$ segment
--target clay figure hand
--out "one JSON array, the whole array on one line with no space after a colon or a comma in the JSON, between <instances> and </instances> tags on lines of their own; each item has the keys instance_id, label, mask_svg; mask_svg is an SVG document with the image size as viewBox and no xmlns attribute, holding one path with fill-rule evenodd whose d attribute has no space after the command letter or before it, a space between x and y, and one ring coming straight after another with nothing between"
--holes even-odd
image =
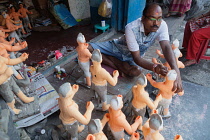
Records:
<instances>
[{"instance_id":1,"label":"clay figure hand","mask_svg":"<svg viewBox=\"0 0 210 140\"><path fill-rule=\"evenodd\" d=\"M24 42L20 42L22 43L20 44L22 48L23 49L27 47L28 45L26 41L22 41Z\"/></svg>"},{"instance_id":2,"label":"clay figure hand","mask_svg":"<svg viewBox=\"0 0 210 140\"><path fill-rule=\"evenodd\" d=\"M88 134L88 137L87 135L86 140L96 140L94 135L90 134Z\"/></svg>"},{"instance_id":3,"label":"clay figure hand","mask_svg":"<svg viewBox=\"0 0 210 140\"><path fill-rule=\"evenodd\" d=\"M160 93L156 95L156 99L158 102L162 100L162 95Z\"/></svg>"},{"instance_id":4,"label":"clay figure hand","mask_svg":"<svg viewBox=\"0 0 210 140\"><path fill-rule=\"evenodd\" d=\"M182 136L180 135L176 135L174 138L174 140L183 140Z\"/></svg>"},{"instance_id":5,"label":"clay figure hand","mask_svg":"<svg viewBox=\"0 0 210 140\"><path fill-rule=\"evenodd\" d=\"M119 74L118 70L114 70L113 72L113 76L116 77L120 76L119 75Z\"/></svg>"},{"instance_id":6,"label":"clay figure hand","mask_svg":"<svg viewBox=\"0 0 210 140\"><path fill-rule=\"evenodd\" d=\"M86 108L88 110L93 110L94 108L94 106L92 102L90 100L88 103L87 101Z\"/></svg>"},{"instance_id":7,"label":"clay figure hand","mask_svg":"<svg viewBox=\"0 0 210 140\"><path fill-rule=\"evenodd\" d=\"M140 138L140 134L138 132L134 132L131 136L130 140L139 140Z\"/></svg>"},{"instance_id":8,"label":"clay figure hand","mask_svg":"<svg viewBox=\"0 0 210 140\"><path fill-rule=\"evenodd\" d=\"M21 60L24 61L28 58L29 54L25 53L23 53L20 57Z\"/></svg>"}]
</instances>

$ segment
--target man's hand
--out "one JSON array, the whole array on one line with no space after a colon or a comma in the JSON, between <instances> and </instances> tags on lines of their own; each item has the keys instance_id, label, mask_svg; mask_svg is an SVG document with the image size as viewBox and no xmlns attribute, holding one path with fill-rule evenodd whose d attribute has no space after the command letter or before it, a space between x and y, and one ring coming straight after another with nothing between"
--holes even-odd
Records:
<instances>
[{"instance_id":1,"label":"man's hand","mask_svg":"<svg viewBox=\"0 0 210 140\"><path fill-rule=\"evenodd\" d=\"M182 92L183 90L182 85L182 81L180 76L179 75L175 81L174 80L174 85L172 89L172 91L174 91L176 93Z\"/></svg>"},{"instance_id":2,"label":"man's hand","mask_svg":"<svg viewBox=\"0 0 210 140\"><path fill-rule=\"evenodd\" d=\"M154 68L154 72L158 74L161 74L162 76L166 76L166 75L168 72L168 68L164 66L161 64L156 64L158 65Z\"/></svg>"},{"instance_id":3,"label":"man's hand","mask_svg":"<svg viewBox=\"0 0 210 140\"><path fill-rule=\"evenodd\" d=\"M24 61L28 58L29 54L25 53L23 53L19 58L23 61Z\"/></svg>"}]
</instances>

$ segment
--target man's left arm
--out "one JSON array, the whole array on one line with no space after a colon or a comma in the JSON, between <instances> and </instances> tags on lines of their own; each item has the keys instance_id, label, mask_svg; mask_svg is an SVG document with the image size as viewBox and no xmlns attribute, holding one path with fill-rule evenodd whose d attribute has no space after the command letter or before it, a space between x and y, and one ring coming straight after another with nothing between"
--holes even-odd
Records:
<instances>
[{"instance_id":1,"label":"man's left arm","mask_svg":"<svg viewBox=\"0 0 210 140\"><path fill-rule=\"evenodd\" d=\"M179 69L178 68L174 53L173 52L171 47L169 41L165 40L161 41L160 40L160 45L162 49L163 55L164 53L165 58L169 65L170 65L171 69L174 69L177 73L177 78L174 83L173 89L171 90L175 91L175 93L181 92L183 90L182 86L182 82Z\"/></svg>"}]
</instances>

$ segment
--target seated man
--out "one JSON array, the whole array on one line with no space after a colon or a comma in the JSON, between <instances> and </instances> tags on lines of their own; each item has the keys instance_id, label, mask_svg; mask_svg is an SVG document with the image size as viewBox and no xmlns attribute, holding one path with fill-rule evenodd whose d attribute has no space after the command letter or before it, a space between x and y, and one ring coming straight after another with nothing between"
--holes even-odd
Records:
<instances>
[{"instance_id":1,"label":"seated man","mask_svg":"<svg viewBox=\"0 0 210 140\"><path fill-rule=\"evenodd\" d=\"M168 71L167 68L159 64L154 64L145 60L142 58L149 47L157 40L158 40L162 49L163 53L171 68L176 70L178 74L177 80L175 82L173 90L176 90L176 92L182 91L182 85L179 70L177 66L175 57L171 48L169 41L168 28L166 22L162 20L162 10L160 6L156 4L152 3L152 4L146 6L143 12L142 18L140 18L126 25L125 30L125 39L124 37L110 41L104 42L92 43L91 42L89 48L91 52L94 49L99 49L103 55L103 63L108 65L118 70L122 74L130 76L138 76L141 72L138 66L155 72L164 76L166 75Z\"/></svg>"},{"instance_id":2,"label":"seated man","mask_svg":"<svg viewBox=\"0 0 210 140\"><path fill-rule=\"evenodd\" d=\"M205 14L196 18L194 18L190 20L186 23L185 28L183 42L182 46L185 48L181 51L187 51L186 57L187 61L184 62L185 67L186 66L190 66L194 64L196 64L196 56L199 50L199 48L201 45L202 41L204 41L210 38L210 12L209 12Z\"/></svg>"}]
</instances>

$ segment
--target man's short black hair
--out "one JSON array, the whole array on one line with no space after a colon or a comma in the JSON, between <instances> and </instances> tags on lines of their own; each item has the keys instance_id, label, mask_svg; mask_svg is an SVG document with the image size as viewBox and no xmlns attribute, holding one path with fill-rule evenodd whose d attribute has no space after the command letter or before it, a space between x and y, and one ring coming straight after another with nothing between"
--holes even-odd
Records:
<instances>
[{"instance_id":1,"label":"man's short black hair","mask_svg":"<svg viewBox=\"0 0 210 140\"><path fill-rule=\"evenodd\" d=\"M154 2L150 3L147 3L143 11L143 16L146 16L147 12L150 7L150 6L155 4L156 5L160 5L158 3Z\"/></svg>"}]
</instances>

